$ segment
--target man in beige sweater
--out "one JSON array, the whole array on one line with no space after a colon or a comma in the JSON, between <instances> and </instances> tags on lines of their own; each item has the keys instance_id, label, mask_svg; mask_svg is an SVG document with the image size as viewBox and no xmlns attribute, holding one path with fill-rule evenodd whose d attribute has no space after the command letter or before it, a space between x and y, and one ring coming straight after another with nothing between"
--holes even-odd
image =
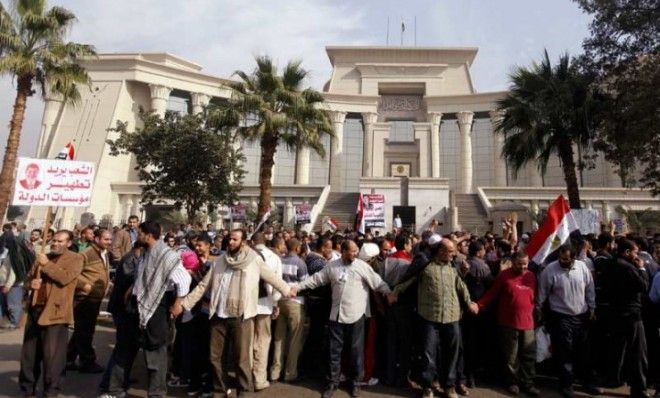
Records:
<instances>
[{"instance_id":1,"label":"man in beige sweater","mask_svg":"<svg viewBox=\"0 0 660 398\"><path fill-rule=\"evenodd\" d=\"M213 377L215 392L229 394L226 371L222 365L222 358L226 348L233 342L235 355L234 361L238 364L237 375L241 391L253 391L253 381L251 365L252 351L252 339L254 335L254 318L257 314L257 307L259 292L259 281L263 280L285 296L289 296L290 287L267 266L259 254L247 245L245 232L241 230L233 230L230 234L230 239L227 253L216 260L212 269L191 293L187 295L180 305L173 306L171 312L173 316L178 316L184 308L190 310L208 291L210 295L209 315L211 322L211 352L210 357L214 373Z\"/></svg>"}]
</instances>

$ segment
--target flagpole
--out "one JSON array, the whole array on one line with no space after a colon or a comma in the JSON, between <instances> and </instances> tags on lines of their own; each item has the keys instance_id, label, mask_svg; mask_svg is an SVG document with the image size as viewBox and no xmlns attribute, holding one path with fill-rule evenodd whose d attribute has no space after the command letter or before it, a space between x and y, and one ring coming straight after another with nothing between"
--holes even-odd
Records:
<instances>
[{"instance_id":1,"label":"flagpole","mask_svg":"<svg viewBox=\"0 0 660 398\"><path fill-rule=\"evenodd\" d=\"M400 41L400 45L403 46L403 36L405 29L405 25L402 17L401 28Z\"/></svg>"},{"instance_id":2,"label":"flagpole","mask_svg":"<svg viewBox=\"0 0 660 398\"><path fill-rule=\"evenodd\" d=\"M386 46L389 46L389 42L390 26L390 19L389 15L387 19L386 40Z\"/></svg>"}]
</instances>

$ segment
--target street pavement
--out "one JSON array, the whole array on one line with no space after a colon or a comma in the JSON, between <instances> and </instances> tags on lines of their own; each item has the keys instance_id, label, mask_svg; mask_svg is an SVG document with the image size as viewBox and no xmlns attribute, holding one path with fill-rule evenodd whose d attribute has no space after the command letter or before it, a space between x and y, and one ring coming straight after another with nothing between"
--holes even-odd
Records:
<instances>
[{"instance_id":1,"label":"street pavement","mask_svg":"<svg viewBox=\"0 0 660 398\"><path fill-rule=\"evenodd\" d=\"M17 384L19 365L19 358L22 339L22 330L0 331L0 397L21 397ZM318 398L323 387L322 382L310 381L304 381L298 384L278 383L261 392L241 395L247 397L270 398ZM92 398L97 396L97 387L102 375L90 375L69 371L65 379L62 397L77 397ZM105 365L111 352L115 337L114 330L108 321L100 320L95 337L95 345L100 365ZM378 385L363 388L361 398L419 397L421 392L408 389L394 389ZM146 397L146 375L143 361L139 355L132 375L137 381L129 392L129 397ZM509 397L500 387L486 386L481 386L470 391L470 397L484 398ZM539 385L542 391L541 397L555 398L560 396L553 389L557 380L549 378L540 378ZM622 388L617 390L607 390L607 395L600 395L604 397L627 397L628 388ZM186 397L185 390L176 390L170 389L168 396L177 397ZM350 395L344 390L339 390L334 397L339 398L346 398ZM577 397L589 397L578 392Z\"/></svg>"}]
</instances>

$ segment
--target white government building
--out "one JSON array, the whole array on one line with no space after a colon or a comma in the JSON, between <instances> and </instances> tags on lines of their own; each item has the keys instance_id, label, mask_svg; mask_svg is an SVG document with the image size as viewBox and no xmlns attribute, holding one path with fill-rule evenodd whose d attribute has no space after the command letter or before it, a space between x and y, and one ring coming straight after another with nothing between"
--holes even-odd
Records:
<instances>
[{"instance_id":1,"label":"white government building","mask_svg":"<svg viewBox=\"0 0 660 398\"><path fill-rule=\"evenodd\" d=\"M522 230L532 229L536 214L565 190L562 173L557 158L552 161L544 176L531 166L514 177L500 157L502 137L491 132L497 102L506 92L478 92L472 84L470 68L478 52L478 48L330 46L326 48L333 72L322 90L333 121L335 137L326 139L327 156L323 159L306 149L292 152L282 146L275 157L273 201L280 211L285 226L294 223L294 205L305 202L313 205L312 215L316 228L328 217L333 217L342 229L352 222L358 192L385 194L387 227L397 213L419 231L435 219L442 223L442 232L463 228L482 233L496 225L496 231L504 214L518 211ZM199 65L167 53L135 53L131 54L101 54L96 59L83 62L92 80L92 91L82 90L82 102L76 106L65 105L56 98L47 98L36 157L53 158L67 142L73 142L77 150L76 160L93 161L98 166L91 206L87 209L66 209L62 215L62 227L91 219L123 223L131 213L152 216L158 209L140 205L141 184L134 170L134 161L128 156L110 157L106 139L115 139L117 134L106 131L120 120L134 127L139 121L139 108L152 109L162 115L168 110L199 113L207 104L232 96L227 79L205 74ZM599 210L604 222L616 216L615 207L620 205L633 210L660 209L660 201L644 190L621 188L620 180L610 165L599 158L596 169L580 172L581 198L585 207ZM259 143L243 143L246 173L240 201L256 207L258 189ZM33 207L27 221L33 225L43 219L43 211Z\"/></svg>"}]
</instances>

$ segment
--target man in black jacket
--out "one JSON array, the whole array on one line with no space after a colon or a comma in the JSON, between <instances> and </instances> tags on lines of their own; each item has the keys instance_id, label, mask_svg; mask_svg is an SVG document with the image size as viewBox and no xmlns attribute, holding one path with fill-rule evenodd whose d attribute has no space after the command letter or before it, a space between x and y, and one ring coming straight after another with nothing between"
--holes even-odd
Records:
<instances>
[{"instance_id":1,"label":"man in black jacket","mask_svg":"<svg viewBox=\"0 0 660 398\"><path fill-rule=\"evenodd\" d=\"M631 397L641 398L648 397L646 390L646 374L648 366L647 357L647 347L642 319L642 296L648 294L649 281L643 263L637 256L639 249L635 243L627 239L617 240L617 257L610 267L604 268L600 277L602 282L602 290L608 298L610 303L611 347L610 352L612 359L609 363L613 364L614 380L620 380L620 375L625 362L627 371L626 380L631 387Z\"/></svg>"}]
</instances>

